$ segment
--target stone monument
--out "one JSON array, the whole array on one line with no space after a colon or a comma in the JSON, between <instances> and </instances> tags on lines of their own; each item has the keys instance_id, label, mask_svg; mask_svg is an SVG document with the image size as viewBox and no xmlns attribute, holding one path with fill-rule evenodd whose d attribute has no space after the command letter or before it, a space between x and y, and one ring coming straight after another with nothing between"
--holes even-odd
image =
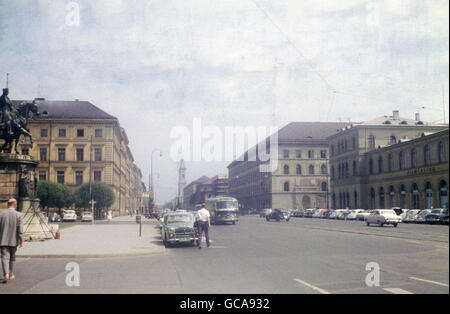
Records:
<instances>
[{"instance_id":1,"label":"stone monument","mask_svg":"<svg viewBox=\"0 0 450 314\"><path fill-rule=\"evenodd\" d=\"M32 136L27 129L28 120L33 118L38 114L36 102L27 102L23 103L16 109L8 97L8 89L6 88L0 98L0 140L5 141L0 148L0 211L6 209L8 199L15 198L18 200L18 211L22 212L23 216L24 230L24 237L25 241L50 239L54 237L54 233L57 229L57 225L48 225L48 219L40 212L40 202L36 195L37 180L35 169L39 163L30 156L19 154L17 146L19 140L22 135L30 137L31 145L33 144ZM13 147L13 141L15 141L14 150Z\"/></svg>"}]
</instances>

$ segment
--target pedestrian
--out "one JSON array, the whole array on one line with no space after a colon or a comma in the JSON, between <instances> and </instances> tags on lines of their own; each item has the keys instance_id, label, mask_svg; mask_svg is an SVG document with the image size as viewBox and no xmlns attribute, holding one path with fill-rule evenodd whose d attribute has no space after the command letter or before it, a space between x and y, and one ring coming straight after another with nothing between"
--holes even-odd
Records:
<instances>
[{"instance_id":1,"label":"pedestrian","mask_svg":"<svg viewBox=\"0 0 450 314\"><path fill-rule=\"evenodd\" d=\"M205 203L202 203L200 208L197 212L196 218L197 222L198 232L198 238L197 245L198 243L198 248L201 249L201 244L203 232L205 233L206 243L207 243L207 247L210 247L209 233L210 223L210 215L209 211L205 208Z\"/></svg>"},{"instance_id":2,"label":"pedestrian","mask_svg":"<svg viewBox=\"0 0 450 314\"><path fill-rule=\"evenodd\" d=\"M5 284L10 280L15 280L14 271L15 255L18 247L22 247L23 243L23 219L22 214L16 211L17 207L17 203L16 199L12 198L7 201L8 209L1 212L0 215L0 244L2 268L4 277L3 282Z\"/></svg>"},{"instance_id":3,"label":"pedestrian","mask_svg":"<svg viewBox=\"0 0 450 314\"><path fill-rule=\"evenodd\" d=\"M108 224L110 224L112 220L112 211L110 208L107 212L107 218Z\"/></svg>"}]
</instances>

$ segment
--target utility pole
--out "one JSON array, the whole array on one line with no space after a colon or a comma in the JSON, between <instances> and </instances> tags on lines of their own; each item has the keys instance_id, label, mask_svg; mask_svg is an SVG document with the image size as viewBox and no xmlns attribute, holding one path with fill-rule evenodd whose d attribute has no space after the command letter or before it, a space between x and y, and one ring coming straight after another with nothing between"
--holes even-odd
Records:
<instances>
[{"instance_id":1,"label":"utility pole","mask_svg":"<svg viewBox=\"0 0 450 314\"><path fill-rule=\"evenodd\" d=\"M90 154L89 173L89 197L91 206L92 220L92 226L94 223L95 218L94 211L94 203L92 195L92 150L93 138L91 134L90 143Z\"/></svg>"}]
</instances>

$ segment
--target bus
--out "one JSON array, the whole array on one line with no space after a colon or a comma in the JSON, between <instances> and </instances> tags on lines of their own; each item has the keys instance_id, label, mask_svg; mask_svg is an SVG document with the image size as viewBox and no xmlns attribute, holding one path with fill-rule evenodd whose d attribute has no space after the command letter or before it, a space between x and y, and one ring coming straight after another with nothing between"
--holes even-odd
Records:
<instances>
[{"instance_id":1,"label":"bus","mask_svg":"<svg viewBox=\"0 0 450 314\"><path fill-rule=\"evenodd\" d=\"M238 202L235 198L222 196L223 197L217 197L211 198L206 200L205 205L206 203L206 208L210 212L211 218L211 224L219 224L221 223L226 224L230 223L235 225L238 220L238 208L239 210Z\"/></svg>"}]
</instances>

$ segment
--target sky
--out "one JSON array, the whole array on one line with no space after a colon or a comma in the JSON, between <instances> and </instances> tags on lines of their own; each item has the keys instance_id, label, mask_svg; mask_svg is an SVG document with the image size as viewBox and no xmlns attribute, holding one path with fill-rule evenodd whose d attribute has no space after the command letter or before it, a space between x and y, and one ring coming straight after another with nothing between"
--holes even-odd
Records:
<instances>
[{"instance_id":1,"label":"sky","mask_svg":"<svg viewBox=\"0 0 450 314\"><path fill-rule=\"evenodd\" d=\"M170 156L175 140L170 133L179 126L192 131L194 119L201 119L202 126L212 126L223 130L227 127L242 126L281 127L292 121L366 121L382 115L391 115L393 110L399 110L402 117L413 118L415 112L419 112L423 121L438 122L448 122L449 50L449 4L447 0L382 0L378 1L290 0L281 1L258 0L107 0L60 1L56 0L0 0L0 83L4 86L9 72L10 99L31 99L43 97L49 100L86 100L118 118L128 135L130 148L147 184L149 175L152 151L161 150L153 155L157 203L169 200L177 195L177 161ZM200 161L186 161L188 183L204 175L211 176L227 172L228 161Z\"/></svg>"}]
</instances>

